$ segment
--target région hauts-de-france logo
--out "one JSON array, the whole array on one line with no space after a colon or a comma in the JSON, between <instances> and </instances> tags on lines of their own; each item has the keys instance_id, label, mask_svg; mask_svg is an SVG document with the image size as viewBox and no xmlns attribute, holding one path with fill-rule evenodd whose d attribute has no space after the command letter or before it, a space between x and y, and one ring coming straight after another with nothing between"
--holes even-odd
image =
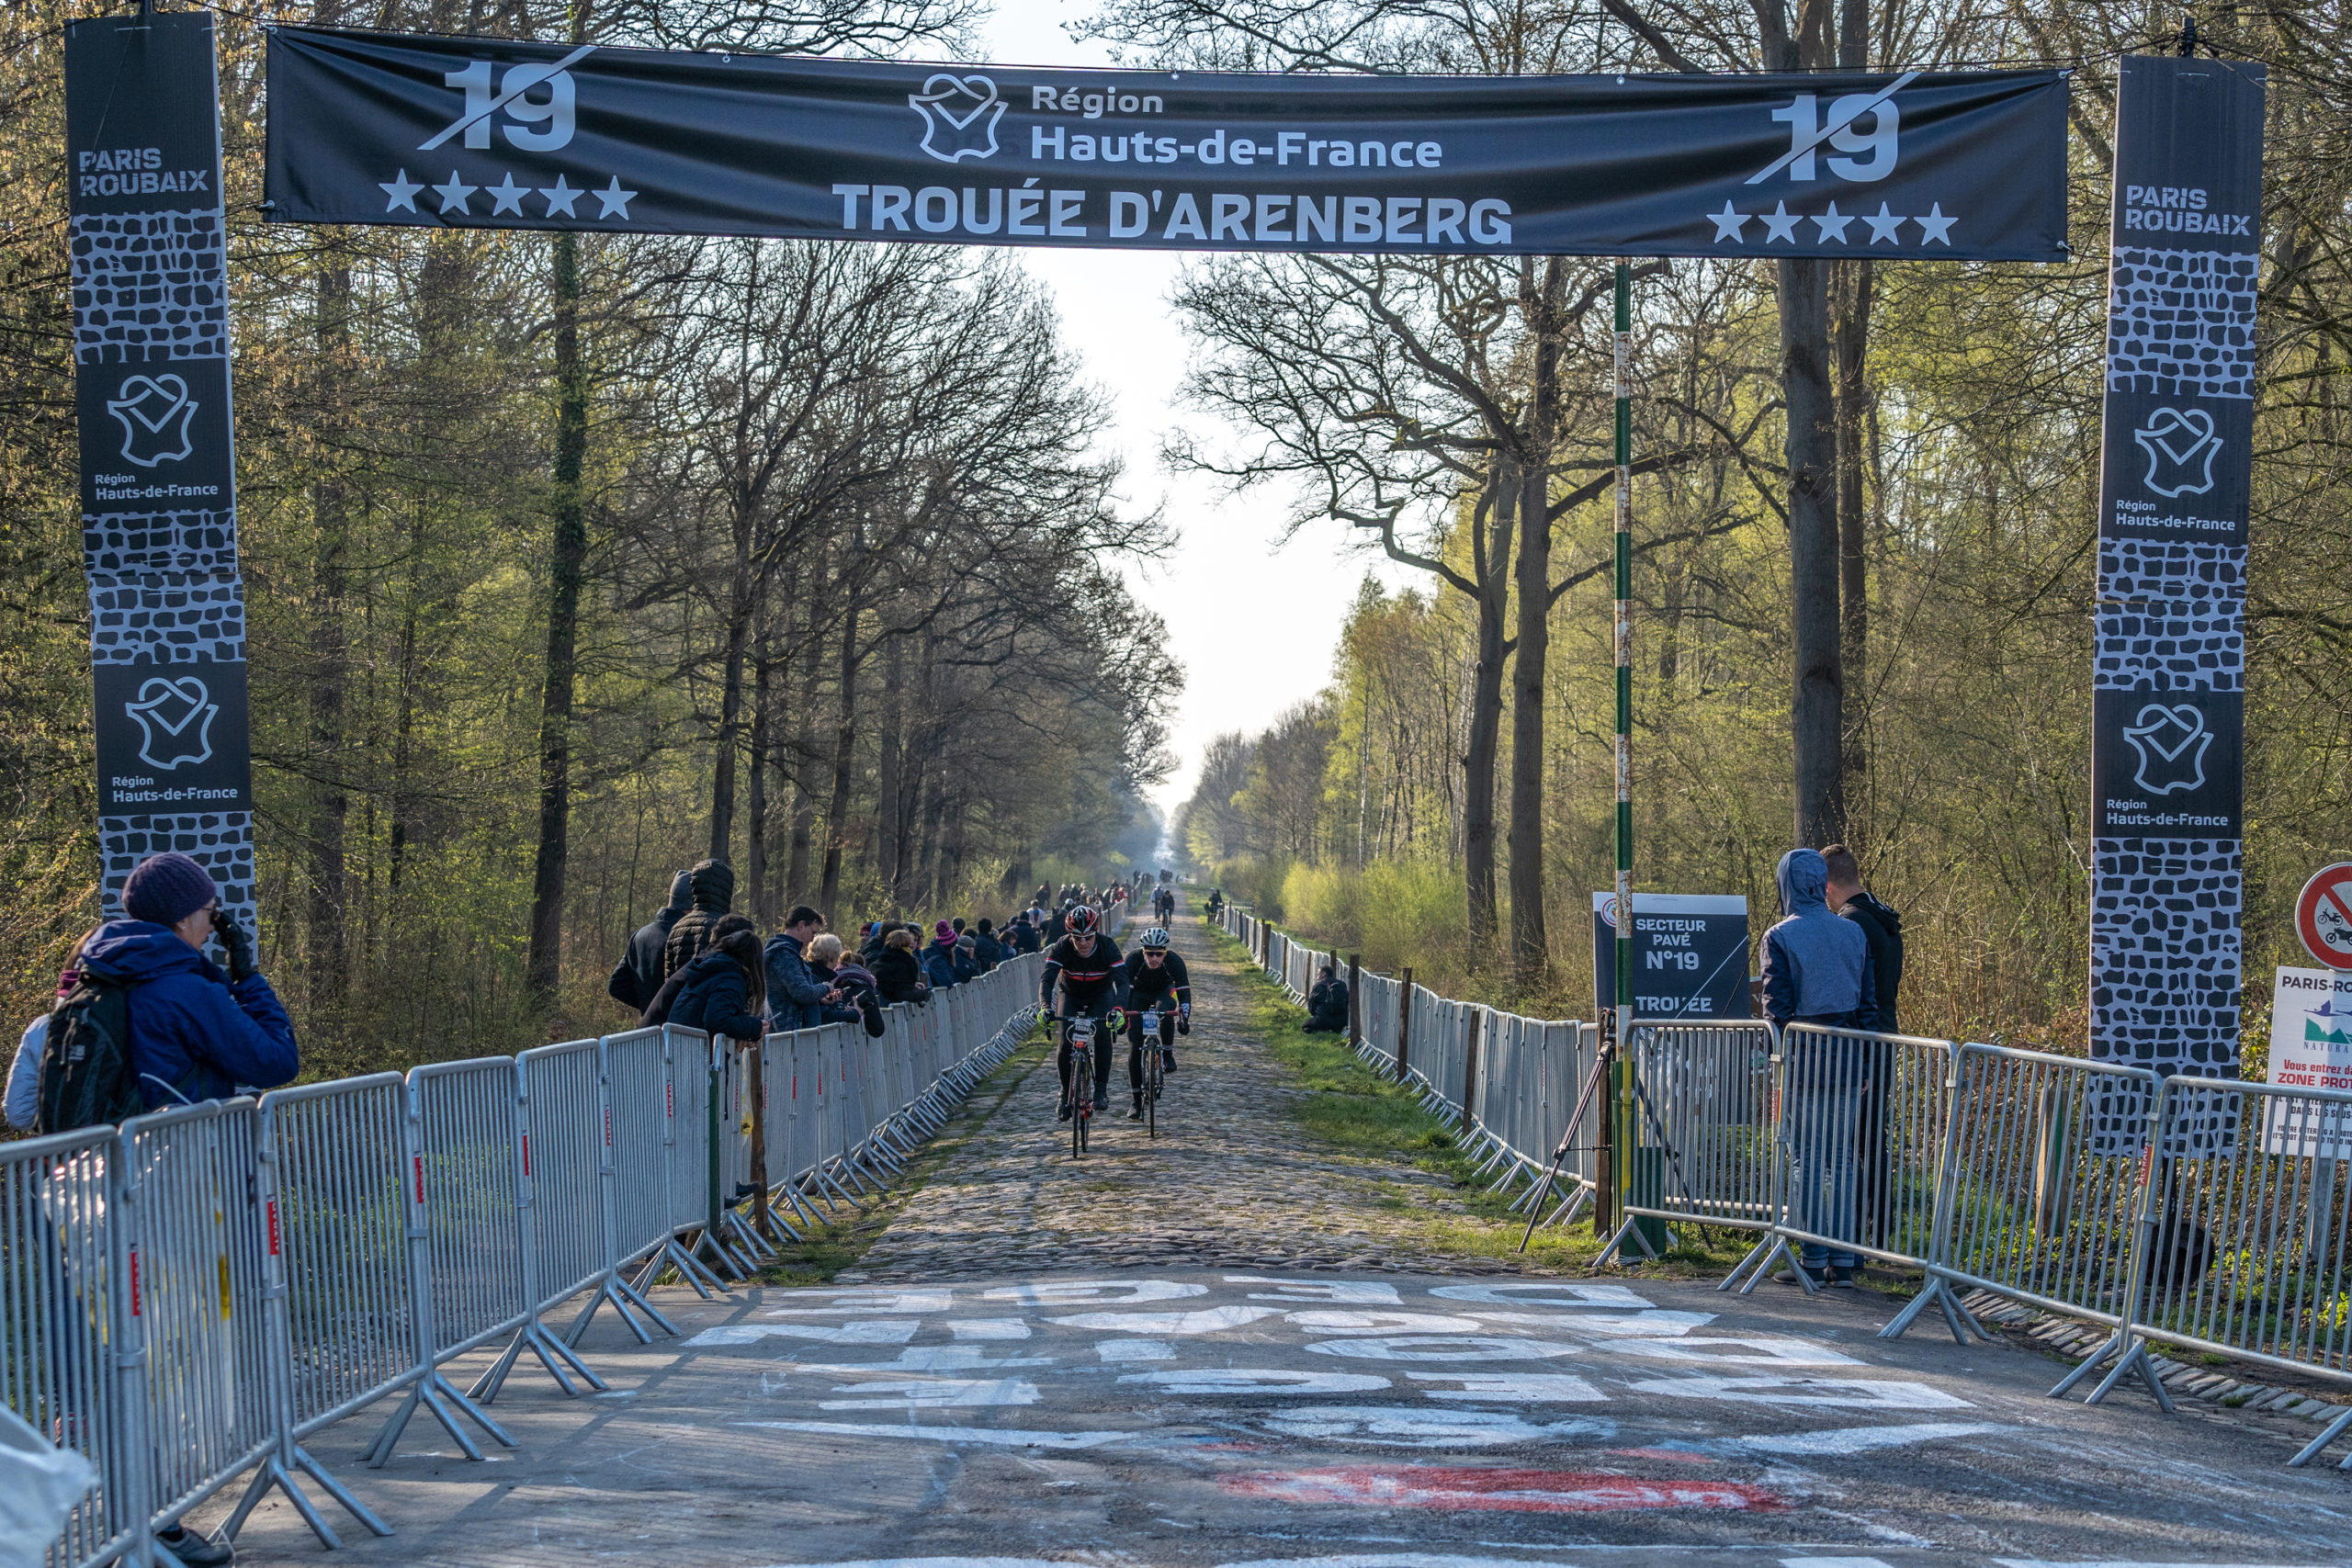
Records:
<instances>
[{"instance_id":1,"label":"r\u00e9gion hauts-de-france logo","mask_svg":"<svg viewBox=\"0 0 2352 1568\"><path fill-rule=\"evenodd\" d=\"M191 675L174 679L156 675L142 682L137 700L126 705L126 714L141 729L140 760L150 767L167 772L187 764L202 763L212 757L209 728L220 711L202 680Z\"/></svg>"},{"instance_id":2,"label":"r\u00e9gion hauts-de-france logo","mask_svg":"<svg viewBox=\"0 0 2352 1568\"><path fill-rule=\"evenodd\" d=\"M2213 739L2201 713L2190 704L2171 707L2151 703L2140 710L2135 724L2122 732L2140 758L2133 783L2147 795L2157 795L2199 789L2205 782L2201 761Z\"/></svg>"},{"instance_id":3,"label":"r\u00e9gion hauts-de-france logo","mask_svg":"<svg viewBox=\"0 0 2352 1568\"><path fill-rule=\"evenodd\" d=\"M190 423L198 405L179 376L167 374L157 377L140 375L126 378L106 407L123 427L124 436L120 456L129 463L144 468L187 458L193 450Z\"/></svg>"},{"instance_id":4,"label":"r\u00e9gion hauts-de-france logo","mask_svg":"<svg viewBox=\"0 0 2352 1568\"><path fill-rule=\"evenodd\" d=\"M927 78L921 93L910 96L908 101L923 120L926 129L920 149L936 160L952 163L967 158L986 159L997 153L996 127L1007 107L990 78L977 74L961 77L941 72Z\"/></svg>"},{"instance_id":5,"label":"r\u00e9gion hauts-de-france logo","mask_svg":"<svg viewBox=\"0 0 2352 1568\"><path fill-rule=\"evenodd\" d=\"M2152 412L2146 424L2133 432L2133 439L2148 460L2144 486L2154 494L2169 498L2207 493L2215 482L2211 468L2222 445L2210 412L2200 408L2178 409L2160 406Z\"/></svg>"}]
</instances>

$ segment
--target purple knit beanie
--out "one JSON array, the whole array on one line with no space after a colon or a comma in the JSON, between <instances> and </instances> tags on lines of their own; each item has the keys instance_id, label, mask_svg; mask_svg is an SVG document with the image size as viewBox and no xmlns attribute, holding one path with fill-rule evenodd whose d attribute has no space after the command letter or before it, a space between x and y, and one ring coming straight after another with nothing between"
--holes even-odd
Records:
<instances>
[{"instance_id":1,"label":"purple knit beanie","mask_svg":"<svg viewBox=\"0 0 2352 1568\"><path fill-rule=\"evenodd\" d=\"M943 919L934 922L934 939L940 942L951 944L955 942L956 934L948 920Z\"/></svg>"},{"instance_id":2,"label":"purple knit beanie","mask_svg":"<svg viewBox=\"0 0 2352 1568\"><path fill-rule=\"evenodd\" d=\"M186 854L171 852L153 855L134 868L125 881L121 894L121 907L131 919L171 926L216 901L219 890L210 875L201 864Z\"/></svg>"}]
</instances>

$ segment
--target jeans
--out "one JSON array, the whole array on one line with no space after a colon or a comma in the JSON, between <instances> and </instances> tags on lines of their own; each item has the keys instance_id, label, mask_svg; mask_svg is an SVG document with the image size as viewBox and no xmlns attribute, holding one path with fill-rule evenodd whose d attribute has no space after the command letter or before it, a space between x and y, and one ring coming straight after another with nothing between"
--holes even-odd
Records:
<instances>
[{"instance_id":1,"label":"jeans","mask_svg":"<svg viewBox=\"0 0 2352 1568\"><path fill-rule=\"evenodd\" d=\"M1859 1136L1864 1095L1864 1062L1855 1043L1794 1035L1789 1047L1782 1134L1790 1163L1790 1210L1794 1227L1813 1235L1849 1243L1858 1239ZM1802 1244L1801 1260L1807 1269L1854 1268L1858 1259L1853 1252L1809 1240Z\"/></svg>"}]
</instances>

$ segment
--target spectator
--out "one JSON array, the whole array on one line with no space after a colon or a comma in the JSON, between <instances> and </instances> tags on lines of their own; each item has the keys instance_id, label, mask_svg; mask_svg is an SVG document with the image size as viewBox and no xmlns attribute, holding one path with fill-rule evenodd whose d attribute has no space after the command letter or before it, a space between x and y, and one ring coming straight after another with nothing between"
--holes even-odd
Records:
<instances>
[{"instance_id":1,"label":"spectator","mask_svg":"<svg viewBox=\"0 0 2352 1568\"><path fill-rule=\"evenodd\" d=\"M929 991L921 960L916 956L914 932L902 926L891 930L885 938L884 949L871 964L880 1001L887 1004L928 1002Z\"/></svg>"},{"instance_id":2,"label":"spectator","mask_svg":"<svg viewBox=\"0 0 2352 1568\"><path fill-rule=\"evenodd\" d=\"M1862 930L1868 944L1880 1034L1898 1034L1897 1000L1904 958L1900 914L1862 887L1856 858L1847 845L1834 844L1822 851L1828 875L1826 905ZM1896 1047L1881 1041L1859 1043L1864 1075L1857 1145L1862 1162L1860 1200L1863 1240L1883 1245L1892 1222L1893 1152L1884 1135L1889 1088Z\"/></svg>"},{"instance_id":3,"label":"spectator","mask_svg":"<svg viewBox=\"0 0 2352 1568\"><path fill-rule=\"evenodd\" d=\"M5 1121L13 1131L30 1134L35 1128L40 1095L40 1072L51 1012L47 1010L27 1025L6 1080L5 1098ZM79 965L82 951L96 933L95 930L77 941L59 978L55 998L62 1000L74 990L80 980Z\"/></svg>"},{"instance_id":4,"label":"spectator","mask_svg":"<svg viewBox=\"0 0 2352 1568\"><path fill-rule=\"evenodd\" d=\"M952 930L958 938L965 934L967 928L967 920L961 917L956 917L949 922Z\"/></svg>"},{"instance_id":5,"label":"spectator","mask_svg":"<svg viewBox=\"0 0 2352 1568\"><path fill-rule=\"evenodd\" d=\"M1066 911L1068 905L1048 913L1044 919L1041 936L1041 947L1050 947L1060 941L1066 931Z\"/></svg>"},{"instance_id":6,"label":"spectator","mask_svg":"<svg viewBox=\"0 0 2352 1568\"><path fill-rule=\"evenodd\" d=\"M860 950L861 958L869 968L882 950L890 927L888 922L877 920L867 923Z\"/></svg>"},{"instance_id":7,"label":"spectator","mask_svg":"<svg viewBox=\"0 0 2352 1568\"><path fill-rule=\"evenodd\" d=\"M1862 887L1856 857L1844 844L1833 844L1821 852L1827 871L1826 904L1830 908L1861 928L1867 942L1875 994L1877 1032L1899 1033L1897 998L1904 964L1904 944L1899 913Z\"/></svg>"},{"instance_id":8,"label":"spectator","mask_svg":"<svg viewBox=\"0 0 2352 1568\"><path fill-rule=\"evenodd\" d=\"M975 955L983 973L991 970L1005 960L1007 953L989 919L981 918L977 921L973 934Z\"/></svg>"},{"instance_id":9,"label":"spectator","mask_svg":"<svg viewBox=\"0 0 2352 1568\"><path fill-rule=\"evenodd\" d=\"M144 1109L230 1097L244 1089L266 1089L290 1082L300 1068L292 1022L266 978L259 975L253 936L218 908L218 890L205 867L186 854L168 852L150 857L130 872L120 895L125 919L108 921L91 933L82 948L80 967L85 979L128 987L129 1057ZM203 944L217 935L229 960L226 975L204 955Z\"/></svg>"},{"instance_id":10,"label":"spectator","mask_svg":"<svg viewBox=\"0 0 2352 1568\"><path fill-rule=\"evenodd\" d=\"M968 932L958 936L952 956L959 984L976 980L983 971L978 955L976 936Z\"/></svg>"},{"instance_id":11,"label":"spectator","mask_svg":"<svg viewBox=\"0 0 2352 1568\"><path fill-rule=\"evenodd\" d=\"M1821 852L1801 847L1781 857L1776 873L1784 917L1766 932L1763 983L1766 1015L1776 1025L1812 1024L1842 1030L1871 1031L1878 1021L1868 942L1860 926L1832 914L1826 900L1829 871ZM1792 1205L1800 1229L1831 1238L1852 1239L1857 1225L1857 1149L1866 1064L1859 1043L1839 1036L1793 1035L1783 1037L1785 1094L1782 1124L1792 1163ZM1855 1254L1809 1241L1804 1244L1798 1265L1813 1282L1851 1289Z\"/></svg>"},{"instance_id":12,"label":"spectator","mask_svg":"<svg viewBox=\"0 0 2352 1568\"><path fill-rule=\"evenodd\" d=\"M1014 953L1024 954L1043 951L1040 931L1041 914L1035 917L1025 914L1016 919L1008 930L1009 945Z\"/></svg>"},{"instance_id":13,"label":"spectator","mask_svg":"<svg viewBox=\"0 0 2352 1568\"><path fill-rule=\"evenodd\" d=\"M693 964L691 960L668 976L661 988L640 1016L640 1027L650 1027L677 1021L673 1016L676 1001L687 981L687 972ZM718 918L707 930L702 951L707 951L711 944L741 931L757 931L748 915L728 914Z\"/></svg>"},{"instance_id":14,"label":"spectator","mask_svg":"<svg viewBox=\"0 0 2352 1568\"><path fill-rule=\"evenodd\" d=\"M861 1019L869 1036L879 1037L886 1028L879 1001L877 985L872 971L852 959L844 960L842 940L830 933L819 934L809 942L807 953L809 972L819 982L840 991L849 1006L826 1009L827 1020Z\"/></svg>"},{"instance_id":15,"label":"spectator","mask_svg":"<svg viewBox=\"0 0 2352 1568\"><path fill-rule=\"evenodd\" d=\"M1349 1027L1349 989L1346 982L1337 977L1334 965L1328 963L1320 966L1318 979L1309 993L1309 1018L1302 1032L1346 1033Z\"/></svg>"},{"instance_id":16,"label":"spectator","mask_svg":"<svg viewBox=\"0 0 2352 1568\"><path fill-rule=\"evenodd\" d=\"M691 873L681 870L674 874L668 905L632 936L608 982L608 995L639 1014L659 990L666 974L662 961L668 934L691 906Z\"/></svg>"},{"instance_id":17,"label":"spectator","mask_svg":"<svg viewBox=\"0 0 2352 1568\"><path fill-rule=\"evenodd\" d=\"M933 926L933 939L924 953L922 962L926 979L933 990L948 988L957 984L960 977L955 961L956 937L946 920L940 920Z\"/></svg>"},{"instance_id":18,"label":"spectator","mask_svg":"<svg viewBox=\"0 0 2352 1568\"><path fill-rule=\"evenodd\" d=\"M811 908L801 904L791 910L780 933L769 939L764 953L767 989L775 1027L781 1031L814 1027L822 1021L822 1009L841 999L839 992L817 981L808 971L805 956L808 944L823 926L822 917Z\"/></svg>"},{"instance_id":19,"label":"spectator","mask_svg":"<svg viewBox=\"0 0 2352 1568\"><path fill-rule=\"evenodd\" d=\"M749 1043L760 1041L766 1032L763 1014L767 999L761 950L756 930L748 920L718 935L681 972L682 983L675 993L668 1022Z\"/></svg>"},{"instance_id":20,"label":"spectator","mask_svg":"<svg viewBox=\"0 0 2352 1568\"><path fill-rule=\"evenodd\" d=\"M715 924L729 911L735 879L731 869L724 861L707 860L698 863L689 873L692 908L673 924L664 942L662 979L681 970L713 940Z\"/></svg>"}]
</instances>

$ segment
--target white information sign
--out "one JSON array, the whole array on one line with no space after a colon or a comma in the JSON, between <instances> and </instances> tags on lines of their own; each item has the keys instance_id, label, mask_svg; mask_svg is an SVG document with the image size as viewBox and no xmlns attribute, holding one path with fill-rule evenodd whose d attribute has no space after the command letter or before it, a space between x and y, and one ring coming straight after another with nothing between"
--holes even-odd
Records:
<instances>
[{"instance_id":1,"label":"white information sign","mask_svg":"<svg viewBox=\"0 0 2352 1568\"><path fill-rule=\"evenodd\" d=\"M2352 973L2280 966L2275 978L2267 1082L2283 1088L2321 1090L2352 1090ZM2266 1151L2272 1155L2335 1159L2352 1157L2352 1103L2281 1099L2270 1100Z\"/></svg>"}]
</instances>

